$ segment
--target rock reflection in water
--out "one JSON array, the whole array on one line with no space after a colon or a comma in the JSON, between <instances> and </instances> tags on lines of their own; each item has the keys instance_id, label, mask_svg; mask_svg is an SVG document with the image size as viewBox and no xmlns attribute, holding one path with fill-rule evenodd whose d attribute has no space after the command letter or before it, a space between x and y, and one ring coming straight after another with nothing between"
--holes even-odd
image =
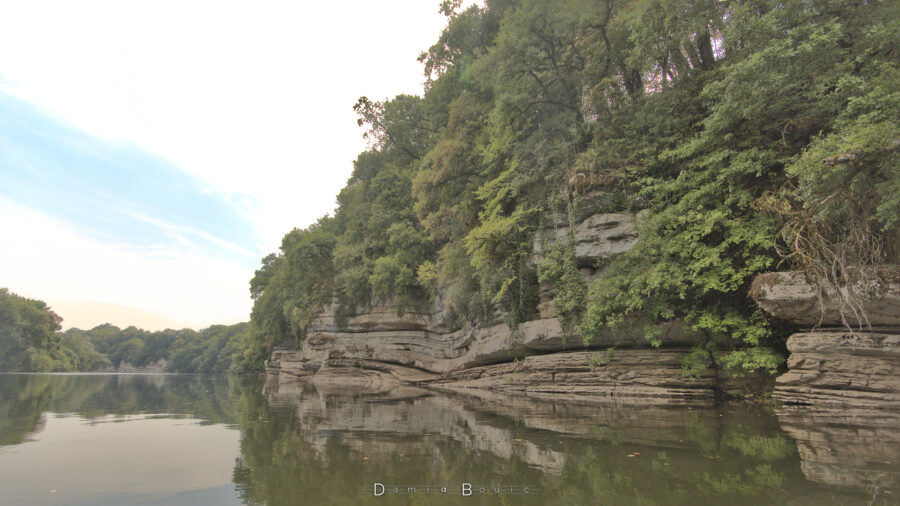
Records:
<instances>
[{"instance_id":1,"label":"rock reflection in water","mask_svg":"<svg viewBox=\"0 0 900 506\"><path fill-rule=\"evenodd\" d=\"M351 384L345 381L287 379L268 381L265 391L270 414L281 421L266 426L279 434L266 450L297 461L294 465L303 469L304 479L290 479L295 493L334 503L327 495L316 496L318 490L346 489L353 496L346 501L378 502L370 489L374 482L402 484L457 484L462 481L492 485L527 484L542 490L537 496L516 498L540 504L864 504L869 497L861 490L827 488L804 478L794 441L778 427L778 419L762 410L732 407L727 410L623 406L553 401L475 391L471 395L439 392L385 383ZM277 468L252 469L254 447L246 446L244 473L268 480ZM266 497L268 504L290 503L290 491L280 490L278 498ZM243 491L253 498L264 487L249 479Z\"/></svg>"},{"instance_id":2,"label":"rock reflection in water","mask_svg":"<svg viewBox=\"0 0 900 506\"><path fill-rule=\"evenodd\" d=\"M362 372L358 377L322 374L306 380L277 380L264 385L255 378L190 376L0 375L0 458L35 448L58 436L57 418L85 421L98 431L123 425L94 422L191 418L190 428L219 423L241 432L238 459L224 463L231 472L236 499L248 504L395 504L397 497L373 497L373 483L458 487L453 497L403 497L400 503L501 504L898 504L899 415L890 411L813 410L807 407L781 408L776 413L730 405L722 410L627 406L532 398L477 390L449 393L399 385ZM526 485L540 489L535 495L463 497L457 491L463 481L481 486ZM172 466L160 472L210 467L209 453L193 447L173 449ZM100 446L89 456L93 467L102 467L111 456ZM146 432L139 437L166 440L168 433ZM58 480L45 465L39 480Z\"/></svg>"},{"instance_id":3,"label":"rock reflection in water","mask_svg":"<svg viewBox=\"0 0 900 506\"><path fill-rule=\"evenodd\" d=\"M808 480L833 487L864 491L879 504L883 501L900 502L900 412L885 410L867 410L840 408L817 408L806 406L785 406L777 411L778 419L783 429L795 440L803 473Z\"/></svg>"}]
</instances>

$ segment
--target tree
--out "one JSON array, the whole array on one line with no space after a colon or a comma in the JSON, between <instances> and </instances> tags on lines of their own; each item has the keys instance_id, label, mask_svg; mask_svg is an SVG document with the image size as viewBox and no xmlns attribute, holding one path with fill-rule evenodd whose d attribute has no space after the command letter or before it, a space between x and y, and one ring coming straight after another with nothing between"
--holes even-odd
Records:
<instances>
[{"instance_id":1,"label":"tree","mask_svg":"<svg viewBox=\"0 0 900 506\"><path fill-rule=\"evenodd\" d=\"M25 371L49 371L53 369L54 363L53 355L59 350L59 337L57 332L61 327L62 318L55 313L42 301L21 297L11 292L6 288L0 288L0 370Z\"/></svg>"}]
</instances>

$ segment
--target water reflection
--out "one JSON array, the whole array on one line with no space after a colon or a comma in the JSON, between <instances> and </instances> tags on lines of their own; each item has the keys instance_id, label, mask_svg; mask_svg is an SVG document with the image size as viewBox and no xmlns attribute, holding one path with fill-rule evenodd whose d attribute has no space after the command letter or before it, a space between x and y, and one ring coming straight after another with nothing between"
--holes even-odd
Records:
<instances>
[{"instance_id":1,"label":"water reflection","mask_svg":"<svg viewBox=\"0 0 900 506\"><path fill-rule=\"evenodd\" d=\"M167 502L181 504L392 504L398 501L421 504L896 504L900 469L895 460L900 453L900 418L890 414L853 414L784 407L775 414L759 409L732 407L726 409L644 408L541 400L482 392L463 394L384 385L353 386L343 382L272 381L264 385L259 379L208 376L36 375L0 375L0 490L27 504L110 504ZM530 495L495 494L495 487L528 486ZM423 491L425 486L448 486L448 495ZM373 484L385 484L385 497L374 497ZM473 497L462 497L461 484L472 483Z\"/></svg>"},{"instance_id":2,"label":"water reflection","mask_svg":"<svg viewBox=\"0 0 900 506\"><path fill-rule=\"evenodd\" d=\"M353 501L377 503L371 491L358 491L360 483L427 484L468 482L487 485L530 484L541 490L534 504L808 504L863 504L872 498L857 490L827 488L805 478L794 440L779 428L776 416L763 410L733 407L727 410L645 408L549 401L480 392L469 395L434 392L406 387L362 389L329 382L314 384L298 380L267 383L266 394L271 411L280 413L281 424L258 427L273 439L267 446L301 461L288 466L265 465L278 460L267 453L245 465L246 481L249 495L258 480L275 479L265 489L279 489L280 497L251 496L254 500L282 504L301 493L319 500L328 500L328 495L315 495L321 490L353 489ZM292 479L287 487L277 488L279 472L299 465L311 474ZM242 446L246 459L258 446ZM890 504L893 496L881 494L880 501Z\"/></svg>"},{"instance_id":3,"label":"water reflection","mask_svg":"<svg viewBox=\"0 0 900 506\"><path fill-rule=\"evenodd\" d=\"M112 415L122 416L131 414L152 413L175 417L191 417L210 424L222 423L236 425L238 418L238 391L259 389L259 382L248 378L228 378L219 376L79 374L0 374L0 445L14 445L39 432L45 413L77 415L87 420Z\"/></svg>"},{"instance_id":4,"label":"water reflection","mask_svg":"<svg viewBox=\"0 0 900 506\"><path fill-rule=\"evenodd\" d=\"M807 479L833 487L846 489L863 490L877 501L881 498L892 498L899 503L900 479L900 412L881 410L851 410L840 408L797 406L786 406L778 409L777 414L782 428L795 440L801 460L801 469Z\"/></svg>"},{"instance_id":5,"label":"water reflection","mask_svg":"<svg viewBox=\"0 0 900 506\"><path fill-rule=\"evenodd\" d=\"M0 504L44 504L239 504L232 478L234 462L239 452L238 403L242 387L223 378L150 375L0 375ZM251 392L259 389L258 385L244 390Z\"/></svg>"}]
</instances>

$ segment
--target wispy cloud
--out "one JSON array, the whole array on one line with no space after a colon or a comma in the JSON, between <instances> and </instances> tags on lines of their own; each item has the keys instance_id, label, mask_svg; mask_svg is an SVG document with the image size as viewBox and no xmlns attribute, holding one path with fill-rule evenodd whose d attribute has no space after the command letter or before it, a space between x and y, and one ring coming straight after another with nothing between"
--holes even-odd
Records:
<instances>
[{"instance_id":1,"label":"wispy cloud","mask_svg":"<svg viewBox=\"0 0 900 506\"><path fill-rule=\"evenodd\" d=\"M103 301L165 312L193 321L218 314L224 321L249 309L246 285L260 258L277 247L283 234L295 227L304 227L335 208L335 196L350 175L353 160L364 145L351 106L361 94L376 98L420 92L424 75L415 58L437 40L445 20L431 1L398 0L388 9L372 1L302 3L288 0L262 0L252 5L213 0L133 2L114 0L33 0L0 4L0 200L5 201L0 229L6 243L0 254L0 283L37 297ZM380 27L376 48L372 43L372 26Z\"/></svg>"},{"instance_id":2,"label":"wispy cloud","mask_svg":"<svg viewBox=\"0 0 900 506\"><path fill-rule=\"evenodd\" d=\"M195 327L246 320L249 316L250 302L247 284L254 269L179 248L170 248L163 254L152 248L134 248L126 244L113 244L96 241L75 232L63 221L0 197L0 233L4 238L4 247L0 249L0 285L26 296L52 301L113 304L142 309L165 320ZM97 315L96 325L108 321L101 315Z\"/></svg>"},{"instance_id":3,"label":"wispy cloud","mask_svg":"<svg viewBox=\"0 0 900 506\"><path fill-rule=\"evenodd\" d=\"M180 243L187 245L193 245L197 244L186 239L184 235L189 235L198 237L224 249L252 258L254 261L259 259L259 251L246 248L235 243L224 240L214 235L190 226L174 224L133 211L123 209L122 212L142 222L150 224L160 228L172 236L178 239Z\"/></svg>"},{"instance_id":4,"label":"wispy cloud","mask_svg":"<svg viewBox=\"0 0 900 506\"><path fill-rule=\"evenodd\" d=\"M335 197L352 172L352 162L364 146L352 107L359 95L381 98L402 93L421 93L424 75L416 57L436 41L446 20L438 11L436 1L396 0L387 9L383 3L369 1L304 3L287 0L262 0L252 5L214 0L134 2L114 0L31 0L0 5L0 74L6 75L6 91L47 108L84 130L109 139L126 139L171 161L226 195L252 196L254 204L236 206L259 234L259 242L266 252L273 251L290 228L306 226L335 208ZM377 45L372 42L372 27L379 27ZM218 231L211 231L226 240L239 242Z\"/></svg>"},{"instance_id":5,"label":"wispy cloud","mask_svg":"<svg viewBox=\"0 0 900 506\"><path fill-rule=\"evenodd\" d=\"M246 215L248 198L240 195L227 195L164 159L146 152L128 143L93 137L13 97L0 94L0 195L26 206L66 221L96 239L139 246L170 242L185 245L176 235L186 238L192 247L209 256L236 255L247 265L253 265L263 254L256 246L259 242L258 234Z\"/></svg>"},{"instance_id":6,"label":"wispy cloud","mask_svg":"<svg viewBox=\"0 0 900 506\"><path fill-rule=\"evenodd\" d=\"M246 285L261 255L258 234L244 215L242 196L228 196L163 159L124 142L93 137L13 97L0 93L0 233L5 247L0 248L0 284L22 294L51 301L64 308L83 308L80 315L71 315L80 322L100 317L95 325L115 318L102 318L95 304L116 304L138 309L116 310L118 316L149 314L141 317L144 322L180 322L191 327L247 319L250 305Z\"/></svg>"}]
</instances>

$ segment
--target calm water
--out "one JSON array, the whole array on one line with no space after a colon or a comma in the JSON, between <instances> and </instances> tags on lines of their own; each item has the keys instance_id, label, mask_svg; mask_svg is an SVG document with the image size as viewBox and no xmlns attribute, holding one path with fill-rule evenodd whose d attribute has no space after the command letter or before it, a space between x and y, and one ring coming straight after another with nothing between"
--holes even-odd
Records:
<instances>
[{"instance_id":1,"label":"calm water","mask_svg":"<svg viewBox=\"0 0 900 506\"><path fill-rule=\"evenodd\" d=\"M296 382L266 385L261 379L212 376L150 375L0 375L0 504L396 504L897 504L900 497L900 417L879 413L861 418L838 412L801 410L649 408L593 405L505 396L444 394L412 388L363 388Z\"/></svg>"}]
</instances>

